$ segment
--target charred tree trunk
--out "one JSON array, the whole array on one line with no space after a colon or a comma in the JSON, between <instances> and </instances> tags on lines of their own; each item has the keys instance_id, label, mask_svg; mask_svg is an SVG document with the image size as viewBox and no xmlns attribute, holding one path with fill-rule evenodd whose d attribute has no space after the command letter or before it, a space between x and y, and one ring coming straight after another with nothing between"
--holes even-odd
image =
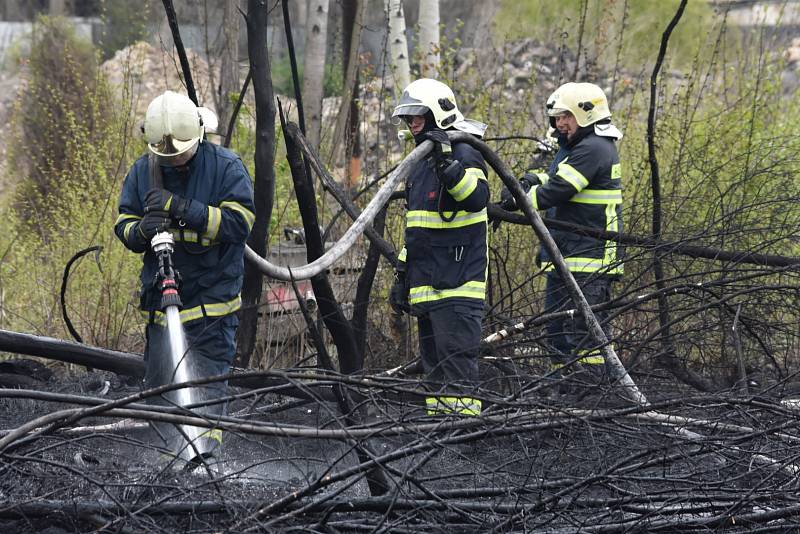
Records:
<instances>
[{"instance_id":1,"label":"charred tree trunk","mask_svg":"<svg viewBox=\"0 0 800 534\"><path fill-rule=\"evenodd\" d=\"M359 134L360 113L357 103L359 95L360 74L358 66L361 31L363 24L366 0L348 0L343 2L345 23L343 33L344 39L343 50L346 61L346 74L345 85L351 89L347 92L348 100L343 105L349 106L345 130L346 163L348 170L349 185L352 189L359 181L361 174L361 142Z\"/></svg>"},{"instance_id":2,"label":"charred tree trunk","mask_svg":"<svg viewBox=\"0 0 800 534\"><path fill-rule=\"evenodd\" d=\"M381 253L379 245L375 242L371 242L368 251L362 270L358 280L351 322L356 339L359 359L358 365L363 369L366 354L369 306L375 277L380 261ZM379 235L383 234L385 226L386 208L385 206L376 217L373 223L373 228Z\"/></svg>"},{"instance_id":3,"label":"charred tree trunk","mask_svg":"<svg viewBox=\"0 0 800 534\"><path fill-rule=\"evenodd\" d=\"M326 274L324 272L311 278L312 286L322 318L332 337L338 353L340 373L350 374L361 370L361 361L351 326L338 303ZM319 226L313 182L306 173L302 155L297 145L286 131L285 120L281 114L281 121L284 128L287 156L305 232L308 262L312 262L323 255L324 249Z\"/></svg>"},{"instance_id":4,"label":"charred tree trunk","mask_svg":"<svg viewBox=\"0 0 800 534\"><path fill-rule=\"evenodd\" d=\"M653 270L656 286L659 291L658 302L658 313L661 336L662 351L657 361L682 381L702 391L711 391L715 388L704 378L688 369L677 357L675 344L671 334L670 308L666 293L662 290L666 287L664 270L661 258L664 254L663 248L656 246L653 259ZM663 33L659 53L650 80L650 101L647 132L648 151L651 170L651 185L653 200L652 225L652 234L657 244L662 238L662 215L660 173L655 148L655 135L657 86L658 74L662 66L670 36L682 16L688 0L682 0L674 16Z\"/></svg>"},{"instance_id":5,"label":"charred tree trunk","mask_svg":"<svg viewBox=\"0 0 800 534\"><path fill-rule=\"evenodd\" d=\"M246 21L248 40L248 52L255 96L256 118L256 131L254 197L256 213L255 222L248 241L249 247L262 257L266 256L268 233L274 197L275 179L274 167L275 151L275 109L271 77L271 70L267 44L268 8L266 0L248 0L248 9ZM258 310L262 289L262 275L258 269L248 262L245 266L244 284L242 293L243 305L240 315L240 324L237 334L237 349L236 364L242 367L248 367L254 350L258 323Z\"/></svg>"},{"instance_id":6,"label":"charred tree trunk","mask_svg":"<svg viewBox=\"0 0 800 534\"><path fill-rule=\"evenodd\" d=\"M196 92L187 55L186 55L179 29L177 17L172 0L162 0L165 10L167 19L175 46L178 54L186 87L188 97L198 106L199 102Z\"/></svg>"}]
</instances>

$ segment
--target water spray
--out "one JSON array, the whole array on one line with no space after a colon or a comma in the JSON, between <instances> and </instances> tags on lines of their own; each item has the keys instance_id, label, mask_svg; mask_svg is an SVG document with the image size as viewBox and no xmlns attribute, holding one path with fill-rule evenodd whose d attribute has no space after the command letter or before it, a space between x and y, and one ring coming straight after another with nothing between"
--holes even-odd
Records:
<instances>
[{"instance_id":1,"label":"water spray","mask_svg":"<svg viewBox=\"0 0 800 534\"><path fill-rule=\"evenodd\" d=\"M169 354L162 357L168 358L169 365L164 365L164 369L168 372L165 382L181 383L196 378L190 368L184 330L180 318L180 310L182 303L179 292L180 275L173 265L174 237L168 232L158 232L151 241L151 247L158 260L157 286L161 296L160 308L166 317L166 323L169 340ZM181 424L177 429L179 435L175 437L173 448L177 455L187 461L198 461L209 454L212 447L208 440L203 437L205 429ZM196 403L199 396L196 388L182 388L171 393L171 400L182 408Z\"/></svg>"}]
</instances>

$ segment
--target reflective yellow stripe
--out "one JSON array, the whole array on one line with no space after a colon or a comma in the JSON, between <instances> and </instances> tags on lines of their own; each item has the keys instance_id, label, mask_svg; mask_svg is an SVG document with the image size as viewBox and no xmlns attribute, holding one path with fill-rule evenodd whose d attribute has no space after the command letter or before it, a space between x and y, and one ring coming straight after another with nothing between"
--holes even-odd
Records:
<instances>
[{"instance_id":1,"label":"reflective yellow stripe","mask_svg":"<svg viewBox=\"0 0 800 534\"><path fill-rule=\"evenodd\" d=\"M621 165L622 164L619 163L612 165L611 174L611 178L612 180L617 179L621 179L622 175Z\"/></svg>"},{"instance_id":2,"label":"reflective yellow stripe","mask_svg":"<svg viewBox=\"0 0 800 534\"><path fill-rule=\"evenodd\" d=\"M209 317L218 317L230 314L238 310L241 306L241 296L237 295L234 299L223 303L217 303L205 304L205 315ZM199 306L180 310L181 323L185 323L202 318L204 316L203 311L203 307ZM154 323L162 326L166 326L166 318L164 313L160 311L155 311ZM149 317L149 311L141 311L145 316Z\"/></svg>"},{"instance_id":3,"label":"reflective yellow stripe","mask_svg":"<svg viewBox=\"0 0 800 534\"><path fill-rule=\"evenodd\" d=\"M431 286L419 286L410 288L409 295L409 302L412 304L435 301L447 298L460 297L480 299L485 299L485 282L481 281L469 281L464 284L456 288L448 289L436 289Z\"/></svg>"},{"instance_id":4,"label":"reflective yellow stripe","mask_svg":"<svg viewBox=\"0 0 800 534\"><path fill-rule=\"evenodd\" d=\"M534 209L538 210L539 209L537 196L536 193L537 189L541 186L537 185L533 185L528 194L530 199L533 205Z\"/></svg>"},{"instance_id":5,"label":"reflective yellow stripe","mask_svg":"<svg viewBox=\"0 0 800 534\"><path fill-rule=\"evenodd\" d=\"M210 246L218 242L209 239L204 236L199 236L197 232L193 230L173 228L169 230L176 242L183 241L181 242L198 243L204 246Z\"/></svg>"},{"instance_id":6,"label":"reflective yellow stripe","mask_svg":"<svg viewBox=\"0 0 800 534\"><path fill-rule=\"evenodd\" d=\"M616 210L616 204L608 204L605 209L606 223L607 230L613 232L618 232L619 226ZM617 254L617 246L615 241L605 241L604 260L607 265L612 265L618 261ZM617 271L621 274L624 270L624 265L620 264Z\"/></svg>"},{"instance_id":7,"label":"reflective yellow stripe","mask_svg":"<svg viewBox=\"0 0 800 534\"><path fill-rule=\"evenodd\" d=\"M123 236L125 241L129 241L129 235L132 228L137 224L138 224L138 221L132 221L130 222L124 226L123 232Z\"/></svg>"},{"instance_id":8,"label":"reflective yellow stripe","mask_svg":"<svg viewBox=\"0 0 800 534\"><path fill-rule=\"evenodd\" d=\"M573 167L565 162L563 162L558 165L557 175L561 177L568 182L579 192L583 189L588 186L589 182L582 174Z\"/></svg>"},{"instance_id":9,"label":"reflective yellow stripe","mask_svg":"<svg viewBox=\"0 0 800 534\"><path fill-rule=\"evenodd\" d=\"M207 438L216 441L222 445L223 438L223 434L221 429L213 428L215 429L209 429L204 432L197 437L200 438Z\"/></svg>"},{"instance_id":10,"label":"reflective yellow stripe","mask_svg":"<svg viewBox=\"0 0 800 534\"><path fill-rule=\"evenodd\" d=\"M398 261L405 262L406 262L407 252L407 250L405 246L403 246L399 254L398 255Z\"/></svg>"},{"instance_id":11,"label":"reflective yellow stripe","mask_svg":"<svg viewBox=\"0 0 800 534\"><path fill-rule=\"evenodd\" d=\"M220 204L220 208L225 208L233 210L242 215L247 225L249 230L253 230L252 229L255 219L255 214L251 211L238 202L230 201L225 201Z\"/></svg>"},{"instance_id":12,"label":"reflective yellow stripe","mask_svg":"<svg viewBox=\"0 0 800 534\"><path fill-rule=\"evenodd\" d=\"M114 226L115 226L126 220L133 220L137 221L142 219L142 217L137 215L131 214L124 214L124 213L119 215L114 224Z\"/></svg>"},{"instance_id":13,"label":"reflective yellow stripe","mask_svg":"<svg viewBox=\"0 0 800 534\"><path fill-rule=\"evenodd\" d=\"M469 196L477 187L479 179L485 179L483 172L477 168L467 168L464 175L460 181L451 188L448 188L448 191L453 198L457 201L461 201Z\"/></svg>"},{"instance_id":14,"label":"reflective yellow stripe","mask_svg":"<svg viewBox=\"0 0 800 534\"><path fill-rule=\"evenodd\" d=\"M209 206L208 209L208 220L205 235L206 238L213 241L216 237L219 231L220 226L221 222L221 212L220 208Z\"/></svg>"},{"instance_id":15,"label":"reflective yellow stripe","mask_svg":"<svg viewBox=\"0 0 800 534\"><path fill-rule=\"evenodd\" d=\"M577 193L568 200L572 202L588 204L617 204L622 202L622 190L604 190L584 189L579 193Z\"/></svg>"},{"instance_id":16,"label":"reflective yellow stripe","mask_svg":"<svg viewBox=\"0 0 800 534\"><path fill-rule=\"evenodd\" d=\"M164 207L164 211L169 211L173 198L173 197L174 196L170 195Z\"/></svg>"},{"instance_id":17,"label":"reflective yellow stripe","mask_svg":"<svg viewBox=\"0 0 800 534\"><path fill-rule=\"evenodd\" d=\"M546 184L549 181L550 177L548 173L544 172L538 172L534 174L539 178L539 179L542 185Z\"/></svg>"},{"instance_id":18,"label":"reflective yellow stripe","mask_svg":"<svg viewBox=\"0 0 800 534\"><path fill-rule=\"evenodd\" d=\"M567 257L565 261L570 272L595 272L602 271L608 274L623 274L623 269L622 265L614 265L614 263L606 263L605 259L582 257ZM544 262L542 265L542 271L554 271L556 266L551 262Z\"/></svg>"},{"instance_id":19,"label":"reflective yellow stripe","mask_svg":"<svg viewBox=\"0 0 800 534\"><path fill-rule=\"evenodd\" d=\"M470 397L426 397L426 407L428 415L447 414L456 414L474 416L480 416L482 409L482 400Z\"/></svg>"},{"instance_id":20,"label":"reflective yellow stripe","mask_svg":"<svg viewBox=\"0 0 800 534\"><path fill-rule=\"evenodd\" d=\"M421 228L442 229L457 228L480 223L486 223L487 219L487 211L485 208L478 212L473 212L457 211L455 217L449 222L445 222L437 211L415 210L409 211L406 216L406 223L408 228L412 228L417 227ZM442 216L448 220L453 216L453 212L442 212Z\"/></svg>"},{"instance_id":21,"label":"reflective yellow stripe","mask_svg":"<svg viewBox=\"0 0 800 534\"><path fill-rule=\"evenodd\" d=\"M576 351L577 355L581 357L578 360L579 363L591 365L604 365L605 359L599 349L594 348L590 349L580 350Z\"/></svg>"}]
</instances>

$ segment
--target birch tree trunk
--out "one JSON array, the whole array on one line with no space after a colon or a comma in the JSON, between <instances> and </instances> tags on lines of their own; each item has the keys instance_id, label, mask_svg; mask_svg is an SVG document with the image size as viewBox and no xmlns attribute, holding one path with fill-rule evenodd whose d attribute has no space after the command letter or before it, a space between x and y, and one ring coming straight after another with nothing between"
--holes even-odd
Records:
<instances>
[{"instance_id":1,"label":"birch tree trunk","mask_svg":"<svg viewBox=\"0 0 800 534\"><path fill-rule=\"evenodd\" d=\"M322 106L326 57L329 0L310 0L306 25L306 43L304 57L303 87L302 91L305 110L307 140L318 150L321 137L322 117Z\"/></svg>"},{"instance_id":2,"label":"birch tree trunk","mask_svg":"<svg viewBox=\"0 0 800 534\"><path fill-rule=\"evenodd\" d=\"M238 1L229 0L224 3L222 26L221 56L220 71L220 81L214 96L217 114L219 119L219 125L218 133L224 135L231 116L233 105L231 95L237 95L240 89L239 72L239 59L238 48L240 21L241 14L237 11Z\"/></svg>"},{"instance_id":3,"label":"birch tree trunk","mask_svg":"<svg viewBox=\"0 0 800 534\"><path fill-rule=\"evenodd\" d=\"M410 72L408 48L406 37L406 28L404 11L402 4L402 0L385 0L385 7L388 15L389 33L389 44L390 64L392 68L395 94L399 96L403 90L410 82Z\"/></svg>"},{"instance_id":4,"label":"birch tree trunk","mask_svg":"<svg viewBox=\"0 0 800 534\"><path fill-rule=\"evenodd\" d=\"M419 52L421 71L422 76L428 78L437 78L440 61L440 34L439 27L440 23L439 0L420 0L419 15L418 23L419 27Z\"/></svg>"}]
</instances>

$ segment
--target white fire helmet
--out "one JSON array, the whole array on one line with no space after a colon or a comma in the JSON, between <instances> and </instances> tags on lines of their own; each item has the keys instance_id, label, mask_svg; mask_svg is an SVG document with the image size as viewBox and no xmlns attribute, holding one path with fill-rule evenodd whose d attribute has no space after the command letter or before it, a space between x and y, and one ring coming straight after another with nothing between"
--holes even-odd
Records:
<instances>
[{"instance_id":1,"label":"white fire helmet","mask_svg":"<svg viewBox=\"0 0 800 534\"><path fill-rule=\"evenodd\" d=\"M453 91L444 83L431 79L423 78L414 81L405 88L399 103L395 108L392 117L398 117L420 115L424 115L429 111L431 111L437 126L442 129L450 128L453 124L464 120L463 115L458 109Z\"/></svg>"},{"instance_id":2,"label":"white fire helmet","mask_svg":"<svg viewBox=\"0 0 800 534\"><path fill-rule=\"evenodd\" d=\"M170 91L165 91L149 104L146 114L143 129L149 150L158 156L169 157L179 155L191 149L204 137L204 125L200 110L187 96Z\"/></svg>"}]
</instances>

